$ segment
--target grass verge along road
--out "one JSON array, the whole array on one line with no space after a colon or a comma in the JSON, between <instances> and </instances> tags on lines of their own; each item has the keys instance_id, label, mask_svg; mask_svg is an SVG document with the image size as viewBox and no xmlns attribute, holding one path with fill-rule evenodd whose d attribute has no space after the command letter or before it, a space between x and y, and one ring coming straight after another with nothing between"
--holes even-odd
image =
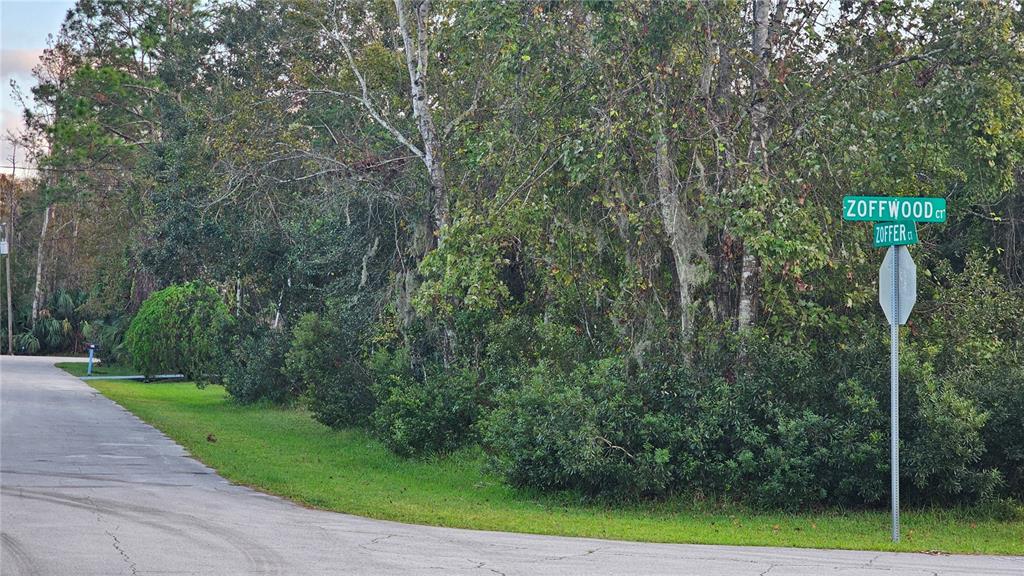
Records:
<instances>
[{"instance_id":1,"label":"grass verge along road","mask_svg":"<svg viewBox=\"0 0 1024 576\"><path fill-rule=\"evenodd\" d=\"M903 515L903 542L895 546L889 540L889 514L884 511L830 511L794 514L754 512L740 507L718 507L680 499L626 507L587 503L571 493L548 497L512 488L484 472L483 457L474 450L432 460L407 460L391 454L379 443L361 431L330 429L312 420L308 413L295 409L236 405L219 385L198 389L192 383L147 383L95 380L90 385L183 445L190 453L228 479L314 507L382 519L453 527L658 542L777 546L1024 555L1024 520L1002 508L1002 516L986 510L906 510Z\"/></svg>"},{"instance_id":2,"label":"grass verge along road","mask_svg":"<svg viewBox=\"0 0 1024 576\"><path fill-rule=\"evenodd\" d=\"M112 365L105 365L97 361L93 367L92 376L130 376L137 375L140 373L130 366ZM80 377L87 375L88 362L59 362L54 365L73 375Z\"/></svg>"}]
</instances>

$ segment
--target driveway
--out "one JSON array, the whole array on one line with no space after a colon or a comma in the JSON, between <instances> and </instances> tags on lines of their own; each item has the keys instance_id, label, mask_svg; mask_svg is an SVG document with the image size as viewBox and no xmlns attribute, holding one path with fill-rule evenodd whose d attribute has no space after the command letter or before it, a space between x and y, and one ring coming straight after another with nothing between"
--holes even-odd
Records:
<instances>
[{"instance_id":1,"label":"driveway","mask_svg":"<svg viewBox=\"0 0 1024 576\"><path fill-rule=\"evenodd\" d=\"M0 571L4 576L79 575L325 575L329 574L402 575L416 574L467 575L661 574L713 576L764 576L840 574L845 576L1024 575L1024 558L911 554L715 546L647 544L450 529L410 525L313 510L230 483L190 457L183 448L80 381L54 367L55 358L3 357L0 361L0 528L2 532Z\"/></svg>"}]
</instances>

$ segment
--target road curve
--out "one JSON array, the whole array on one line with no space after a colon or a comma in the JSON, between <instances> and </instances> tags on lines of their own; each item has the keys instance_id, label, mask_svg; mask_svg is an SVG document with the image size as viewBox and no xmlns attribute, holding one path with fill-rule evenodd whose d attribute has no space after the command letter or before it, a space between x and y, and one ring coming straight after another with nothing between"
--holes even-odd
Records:
<instances>
[{"instance_id":1,"label":"road curve","mask_svg":"<svg viewBox=\"0 0 1024 576\"><path fill-rule=\"evenodd\" d=\"M313 510L230 483L190 457L183 448L80 381L53 367L54 358L2 357L0 363L0 572L5 576L82 575L343 575L468 575L660 574L714 576L764 576L839 574L847 576L1024 576L1024 558L911 554L718 546L648 544L463 530L410 525Z\"/></svg>"}]
</instances>

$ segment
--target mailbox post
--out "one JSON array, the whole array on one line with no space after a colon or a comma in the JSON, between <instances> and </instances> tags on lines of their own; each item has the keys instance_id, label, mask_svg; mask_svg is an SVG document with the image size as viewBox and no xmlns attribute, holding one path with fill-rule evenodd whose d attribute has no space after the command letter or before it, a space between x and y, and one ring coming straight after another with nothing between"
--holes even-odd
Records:
<instances>
[{"instance_id":1,"label":"mailbox post","mask_svg":"<svg viewBox=\"0 0 1024 576\"><path fill-rule=\"evenodd\" d=\"M93 370L94 356L98 346L93 343L89 343L87 348L89 355L88 365L87 370L87 375L91 377Z\"/></svg>"}]
</instances>

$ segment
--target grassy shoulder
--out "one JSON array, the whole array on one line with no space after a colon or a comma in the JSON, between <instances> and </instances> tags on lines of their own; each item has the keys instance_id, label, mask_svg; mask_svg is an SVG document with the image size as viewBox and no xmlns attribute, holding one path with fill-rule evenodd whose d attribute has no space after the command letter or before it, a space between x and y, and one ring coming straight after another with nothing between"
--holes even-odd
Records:
<instances>
[{"instance_id":1,"label":"grassy shoulder","mask_svg":"<svg viewBox=\"0 0 1024 576\"><path fill-rule=\"evenodd\" d=\"M105 365L102 363L94 363L92 376L112 376L139 375L139 371L130 366L110 365ZM80 362L62 362L56 363L56 366L73 375L79 377L86 376L88 368L88 361Z\"/></svg>"},{"instance_id":2,"label":"grassy shoulder","mask_svg":"<svg viewBox=\"0 0 1024 576\"><path fill-rule=\"evenodd\" d=\"M211 386L201 390L188 383L142 383L98 380L89 384L185 446L191 454L230 480L285 497L309 506L388 520L453 527L656 542L780 546L823 548L1006 554L1024 554L1024 521L1001 521L979 511L952 510L912 510L903 512L903 542L895 546L889 540L889 515L885 512L756 513L740 508L701 507L682 500L618 508L584 503L570 495L542 496L511 488L484 472L483 459L477 452L465 452L448 458L424 461L406 460L389 453L381 444L358 430L332 430L315 422L303 410L235 405L221 387Z\"/></svg>"}]
</instances>

